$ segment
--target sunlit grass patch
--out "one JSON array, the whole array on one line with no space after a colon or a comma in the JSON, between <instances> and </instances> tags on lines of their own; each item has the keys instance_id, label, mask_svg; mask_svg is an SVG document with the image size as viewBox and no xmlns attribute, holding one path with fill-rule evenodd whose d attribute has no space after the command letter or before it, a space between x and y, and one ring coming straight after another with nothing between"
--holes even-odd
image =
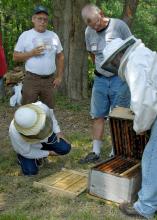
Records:
<instances>
[{"instance_id":1,"label":"sunlit grass patch","mask_svg":"<svg viewBox=\"0 0 157 220\"><path fill-rule=\"evenodd\" d=\"M87 107L85 103L85 102L82 101L82 103L77 101L73 101L64 96L60 95L56 95L56 104L57 108L69 110L76 112L80 111L85 108Z\"/></svg>"}]
</instances>

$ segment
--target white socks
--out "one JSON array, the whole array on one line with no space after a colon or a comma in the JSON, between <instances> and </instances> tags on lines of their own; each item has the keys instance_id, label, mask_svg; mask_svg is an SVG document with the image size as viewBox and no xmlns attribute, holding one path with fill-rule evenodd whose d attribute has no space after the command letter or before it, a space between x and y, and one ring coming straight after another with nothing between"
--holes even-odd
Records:
<instances>
[{"instance_id":1,"label":"white socks","mask_svg":"<svg viewBox=\"0 0 157 220\"><path fill-rule=\"evenodd\" d=\"M93 140L93 151L96 155L100 155L100 151L103 143L101 140Z\"/></svg>"},{"instance_id":2,"label":"white socks","mask_svg":"<svg viewBox=\"0 0 157 220\"><path fill-rule=\"evenodd\" d=\"M109 153L109 157L113 157L115 155L114 151L114 147L112 146L111 152Z\"/></svg>"}]
</instances>

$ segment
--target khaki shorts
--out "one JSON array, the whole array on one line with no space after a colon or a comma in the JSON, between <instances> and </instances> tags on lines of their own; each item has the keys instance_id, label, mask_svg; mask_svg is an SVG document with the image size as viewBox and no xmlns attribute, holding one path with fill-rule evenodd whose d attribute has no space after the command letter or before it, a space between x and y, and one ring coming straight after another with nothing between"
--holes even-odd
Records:
<instances>
[{"instance_id":1,"label":"khaki shorts","mask_svg":"<svg viewBox=\"0 0 157 220\"><path fill-rule=\"evenodd\" d=\"M50 108L52 109L54 106L54 89L52 84L54 79L54 75L52 74L48 76L41 76L30 72L26 72L26 75L23 82L22 95L22 104L27 104L35 102L39 100L43 102L45 104Z\"/></svg>"}]
</instances>

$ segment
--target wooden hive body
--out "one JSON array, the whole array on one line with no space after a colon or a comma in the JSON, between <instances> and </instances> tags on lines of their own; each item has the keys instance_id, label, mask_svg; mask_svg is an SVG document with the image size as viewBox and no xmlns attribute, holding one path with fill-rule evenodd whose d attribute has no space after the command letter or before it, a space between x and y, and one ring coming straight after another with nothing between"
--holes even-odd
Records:
<instances>
[{"instance_id":1,"label":"wooden hive body","mask_svg":"<svg viewBox=\"0 0 157 220\"><path fill-rule=\"evenodd\" d=\"M88 189L90 194L97 196L101 198L113 201L119 203L124 202L132 202L137 198L137 193L140 189L141 181L140 162L144 148L149 138L149 134L143 135L137 135L133 130L133 116L129 109L123 108L115 108L111 113L109 118L112 140L112 144L115 152L115 156L91 168L89 176L88 185Z\"/></svg>"}]
</instances>

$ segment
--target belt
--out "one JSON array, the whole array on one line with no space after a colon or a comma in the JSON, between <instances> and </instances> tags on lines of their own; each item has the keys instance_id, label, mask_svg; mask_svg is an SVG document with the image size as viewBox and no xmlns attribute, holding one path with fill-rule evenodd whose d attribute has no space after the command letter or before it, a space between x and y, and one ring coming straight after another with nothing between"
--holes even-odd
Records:
<instances>
[{"instance_id":1,"label":"belt","mask_svg":"<svg viewBox=\"0 0 157 220\"><path fill-rule=\"evenodd\" d=\"M100 74L95 68L94 73L95 75L99 77L102 77L104 75Z\"/></svg>"},{"instance_id":2,"label":"belt","mask_svg":"<svg viewBox=\"0 0 157 220\"><path fill-rule=\"evenodd\" d=\"M27 75L28 74L32 76L37 77L43 79L47 79L53 76L53 74L47 75L38 75L38 74L27 71Z\"/></svg>"}]
</instances>

